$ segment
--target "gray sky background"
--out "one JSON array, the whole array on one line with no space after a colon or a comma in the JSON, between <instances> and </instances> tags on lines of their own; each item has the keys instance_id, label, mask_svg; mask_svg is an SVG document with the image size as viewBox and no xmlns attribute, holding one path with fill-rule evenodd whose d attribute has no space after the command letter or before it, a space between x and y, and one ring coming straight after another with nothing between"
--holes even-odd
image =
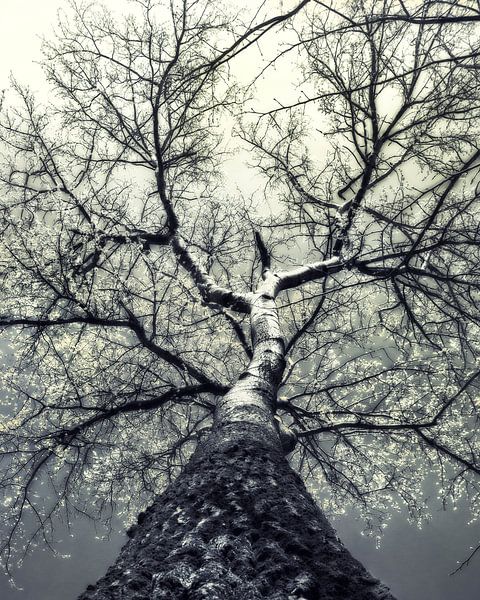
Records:
<instances>
[{"instance_id":1,"label":"gray sky background","mask_svg":"<svg viewBox=\"0 0 480 600\"><path fill-rule=\"evenodd\" d=\"M380 549L376 549L374 540L361 536L362 524L351 515L336 519L333 523L344 543L363 564L390 587L399 600L474 600L479 597L480 581L480 556L466 569L453 577L449 576L457 561L467 556L469 547L478 543L480 532L478 524L468 527L469 514L467 506L460 504L456 512L433 511L433 519L421 531L409 524L402 515L394 515L387 529ZM57 558L48 551L39 550L27 559L18 575L18 584L23 587L22 591L11 588L6 577L0 576L0 599L5 600L74 600L87 584L95 581L114 560L125 538L122 534L114 534L109 542L96 539L99 534L90 523L78 522L71 534L58 527L58 537L65 540L58 545L59 553L72 555L70 559ZM59 0L0 0L1 15L0 26L0 89L8 88L8 76L11 71L22 82L39 91L42 99L46 98L41 71L33 62L39 58L40 41L38 36L51 32L58 8L66 3ZM106 4L119 6L119 1L107 0Z\"/></svg>"}]
</instances>

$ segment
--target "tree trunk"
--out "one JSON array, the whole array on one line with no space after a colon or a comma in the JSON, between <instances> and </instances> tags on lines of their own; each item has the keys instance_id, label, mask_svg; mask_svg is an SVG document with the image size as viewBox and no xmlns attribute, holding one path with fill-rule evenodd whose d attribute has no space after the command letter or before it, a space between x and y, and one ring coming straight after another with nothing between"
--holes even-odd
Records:
<instances>
[{"instance_id":1,"label":"tree trunk","mask_svg":"<svg viewBox=\"0 0 480 600\"><path fill-rule=\"evenodd\" d=\"M387 588L370 576L342 545L296 473L291 469L284 454L293 448L292 437L274 418L277 390L284 368L284 344L281 336L275 304L278 277L264 272L264 283L252 300L251 321L254 354L249 366L217 406L213 430L203 440L179 477L139 519L138 526L131 531L132 539L125 545L117 562L97 584L89 587L80 600L338 600L394 600Z\"/></svg>"},{"instance_id":2,"label":"tree trunk","mask_svg":"<svg viewBox=\"0 0 480 600\"><path fill-rule=\"evenodd\" d=\"M387 588L371 577L343 546L308 492L299 476L291 469L278 442L260 426L237 422L211 434L199 448L177 480L143 513L116 563L96 585L89 587L80 600L258 600L262 599L277 600L309 599L314 600L393 600Z\"/></svg>"}]
</instances>

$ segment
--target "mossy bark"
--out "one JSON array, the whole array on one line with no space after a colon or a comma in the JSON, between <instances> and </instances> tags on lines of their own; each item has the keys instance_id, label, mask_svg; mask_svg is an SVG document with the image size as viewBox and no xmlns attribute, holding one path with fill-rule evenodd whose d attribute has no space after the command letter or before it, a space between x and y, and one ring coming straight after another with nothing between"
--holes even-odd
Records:
<instances>
[{"instance_id":1,"label":"mossy bark","mask_svg":"<svg viewBox=\"0 0 480 600\"><path fill-rule=\"evenodd\" d=\"M236 422L212 433L199 448L175 483L168 488L140 518L116 563L97 584L87 589L80 600L261 600L328 600L393 600L387 588L369 575L359 562L348 553L308 492L299 476L291 469L275 436L256 424Z\"/></svg>"}]
</instances>

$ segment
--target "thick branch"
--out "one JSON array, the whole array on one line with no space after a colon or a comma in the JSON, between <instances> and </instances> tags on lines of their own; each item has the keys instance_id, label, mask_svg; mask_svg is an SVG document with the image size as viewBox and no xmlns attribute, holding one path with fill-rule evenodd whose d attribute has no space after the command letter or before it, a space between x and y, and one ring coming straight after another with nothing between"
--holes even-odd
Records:
<instances>
[{"instance_id":1,"label":"thick branch","mask_svg":"<svg viewBox=\"0 0 480 600\"><path fill-rule=\"evenodd\" d=\"M279 289L284 290L296 287L308 282L324 278L329 274L338 272L344 268L345 264L341 262L340 258L335 256L325 260L300 266L292 269L288 271L284 271L276 273L279 279Z\"/></svg>"},{"instance_id":2,"label":"thick branch","mask_svg":"<svg viewBox=\"0 0 480 600\"><path fill-rule=\"evenodd\" d=\"M127 328L134 332L142 345L164 361L176 367L183 372L187 373L203 384L209 386L212 392L222 394L226 392L226 387L212 380L200 370L187 361L167 350L159 346L149 338L138 320L132 313L128 311L129 319L109 319L96 317L92 315L53 319L16 318L0 317L0 327L26 326L40 329L53 326L75 324L85 324L109 327L118 327Z\"/></svg>"},{"instance_id":3,"label":"thick branch","mask_svg":"<svg viewBox=\"0 0 480 600\"><path fill-rule=\"evenodd\" d=\"M183 240L178 236L173 236L171 242L172 248L181 266L190 274L198 289L204 301L208 304L217 304L235 311L245 313L249 313L251 309L251 305L247 295L224 288L216 284L214 280L198 263L193 257Z\"/></svg>"},{"instance_id":4,"label":"thick branch","mask_svg":"<svg viewBox=\"0 0 480 600\"><path fill-rule=\"evenodd\" d=\"M260 232L255 231L255 241L256 245L259 255L262 267L262 273L263 273L271 268L271 259L270 254L261 236Z\"/></svg>"},{"instance_id":5,"label":"thick branch","mask_svg":"<svg viewBox=\"0 0 480 600\"><path fill-rule=\"evenodd\" d=\"M187 397L202 393L218 393L217 390L206 384L194 385L181 388L173 388L161 395L147 400L134 400L121 405L115 406L109 409L103 409L94 416L70 428L48 435L51 437L59 440L63 445L67 445L77 434L82 432L97 423L108 420L120 414L153 410L162 406L169 402L181 401ZM201 404L213 411L213 404Z\"/></svg>"}]
</instances>

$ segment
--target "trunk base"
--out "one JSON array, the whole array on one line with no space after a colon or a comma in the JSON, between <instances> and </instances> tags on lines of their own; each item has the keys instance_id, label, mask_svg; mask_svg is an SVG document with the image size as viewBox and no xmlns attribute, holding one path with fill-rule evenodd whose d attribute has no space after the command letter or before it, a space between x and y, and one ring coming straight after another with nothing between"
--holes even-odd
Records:
<instances>
[{"instance_id":1,"label":"trunk base","mask_svg":"<svg viewBox=\"0 0 480 600\"><path fill-rule=\"evenodd\" d=\"M208 442L198 450L176 482L139 517L139 524L131 531L132 539L125 545L117 562L95 586L89 586L80 600L316 600L394 600L387 588L370 576L360 563L349 554L307 491L299 476L290 468L282 452L249 436L240 443L232 436L224 443Z\"/></svg>"}]
</instances>

